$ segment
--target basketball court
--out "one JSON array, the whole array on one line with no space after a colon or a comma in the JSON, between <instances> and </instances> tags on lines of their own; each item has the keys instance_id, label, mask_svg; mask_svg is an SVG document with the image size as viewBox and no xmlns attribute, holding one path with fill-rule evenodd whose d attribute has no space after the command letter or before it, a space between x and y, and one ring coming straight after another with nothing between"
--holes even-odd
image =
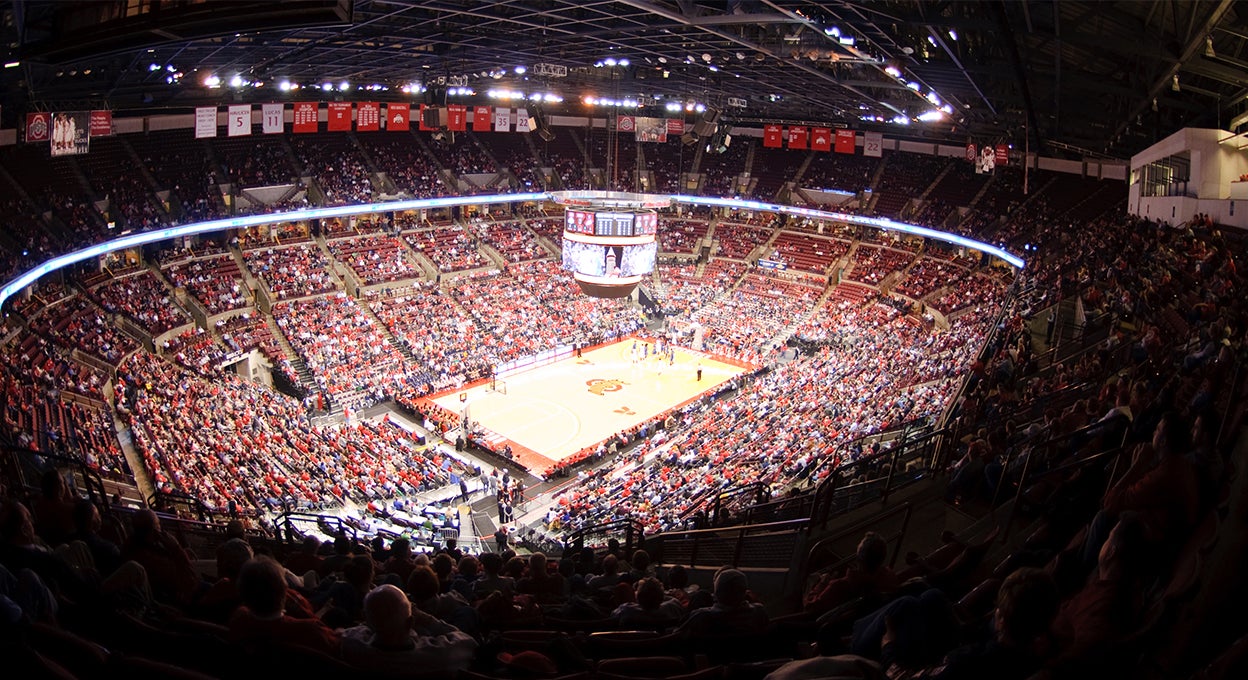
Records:
<instances>
[{"instance_id":1,"label":"basketball court","mask_svg":"<svg viewBox=\"0 0 1248 680\"><path fill-rule=\"evenodd\" d=\"M702 353L677 347L674 360L654 353L654 344L632 338L584 351L582 358L571 357L506 377L501 389L492 389L489 383L436 396L433 402L460 415L466 411L470 420L512 443L515 458L535 473L543 473L558 462L642 422L684 404L751 369L747 366L724 361ZM648 347L648 358L633 360L634 353L640 355L643 347ZM699 367L703 373L699 382L697 374Z\"/></svg>"}]
</instances>

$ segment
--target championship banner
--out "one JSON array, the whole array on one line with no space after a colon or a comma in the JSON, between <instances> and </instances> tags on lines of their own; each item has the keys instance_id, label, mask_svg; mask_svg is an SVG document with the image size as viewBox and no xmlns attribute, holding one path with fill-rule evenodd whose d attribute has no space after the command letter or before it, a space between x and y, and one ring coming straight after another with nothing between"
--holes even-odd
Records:
<instances>
[{"instance_id":1,"label":"championship banner","mask_svg":"<svg viewBox=\"0 0 1248 680\"><path fill-rule=\"evenodd\" d=\"M217 111L216 107L200 107L196 108L195 129L195 138L208 138L217 136Z\"/></svg>"},{"instance_id":2,"label":"championship banner","mask_svg":"<svg viewBox=\"0 0 1248 680\"><path fill-rule=\"evenodd\" d=\"M88 154L89 146L89 112L83 111L74 112L59 112L52 114L51 143L51 157Z\"/></svg>"},{"instance_id":3,"label":"championship banner","mask_svg":"<svg viewBox=\"0 0 1248 680\"><path fill-rule=\"evenodd\" d=\"M350 131L352 120L352 102L328 102L327 131Z\"/></svg>"},{"instance_id":4,"label":"championship banner","mask_svg":"<svg viewBox=\"0 0 1248 680\"><path fill-rule=\"evenodd\" d=\"M526 108L517 108L516 129L517 132L526 133L532 132L531 121Z\"/></svg>"},{"instance_id":5,"label":"championship banner","mask_svg":"<svg viewBox=\"0 0 1248 680\"><path fill-rule=\"evenodd\" d=\"M864 132L864 156L878 158L882 156L882 133L878 132Z\"/></svg>"},{"instance_id":6,"label":"championship banner","mask_svg":"<svg viewBox=\"0 0 1248 680\"><path fill-rule=\"evenodd\" d=\"M856 131L845 129L837 129L835 132L834 149L835 153L848 154L854 154L856 151Z\"/></svg>"},{"instance_id":7,"label":"championship banner","mask_svg":"<svg viewBox=\"0 0 1248 680\"><path fill-rule=\"evenodd\" d=\"M1009 149L1007 144L997 144L995 150L995 166L1003 166L1008 164L1008 155Z\"/></svg>"},{"instance_id":8,"label":"championship banner","mask_svg":"<svg viewBox=\"0 0 1248 680\"><path fill-rule=\"evenodd\" d=\"M112 112L108 110L97 110L90 112L89 125L89 136L94 137L111 136L113 133L113 125Z\"/></svg>"},{"instance_id":9,"label":"championship banner","mask_svg":"<svg viewBox=\"0 0 1248 680\"><path fill-rule=\"evenodd\" d=\"M406 131L410 130L410 103L386 103L386 129L389 131Z\"/></svg>"},{"instance_id":10,"label":"championship banner","mask_svg":"<svg viewBox=\"0 0 1248 680\"><path fill-rule=\"evenodd\" d=\"M231 105L228 107L227 124L227 136L231 137L251 135L251 106L246 104L241 105Z\"/></svg>"},{"instance_id":11,"label":"championship banner","mask_svg":"<svg viewBox=\"0 0 1248 680\"><path fill-rule=\"evenodd\" d=\"M463 105L448 105L448 121L447 130L457 132L463 132L467 130L467 106Z\"/></svg>"},{"instance_id":12,"label":"championship banner","mask_svg":"<svg viewBox=\"0 0 1248 680\"><path fill-rule=\"evenodd\" d=\"M363 132L380 130L380 104L376 102L360 102L357 104L356 119L356 130Z\"/></svg>"},{"instance_id":13,"label":"championship banner","mask_svg":"<svg viewBox=\"0 0 1248 680\"><path fill-rule=\"evenodd\" d=\"M764 126L763 146L769 148L781 148L783 141L782 127L779 125L772 124Z\"/></svg>"},{"instance_id":14,"label":"championship banner","mask_svg":"<svg viewBox=\"0 0 1248 680\"><path fill-rule=\"evenodd\" d=\"M811 149L817 151L827 152L831 150L832 138L832 132L830 128L822 127L812 128L811 137Z\"/></svg>"},{"instance_id":15,"label":"championship banner","mask_svg":"<svg viewBox=\"0 0 1248 680\"><path fill-rule=\"evenodd\" d=\"M284 105L280 103L268 103L262 105L262 130L264 134L279 134L283 132L284 128L283 114L284 112Z\"/></svg>"},{"instance_id":16,"label":"championship banner","mask_svg":"<svg viewBox=\"0 0 1248 680\"><path fill-rule=\"evenodd\" d=\"M44 112L26 114L25 139L26 143L39 142L48 142L50 138L51 120L51 114Z\"/></svg>"},{"instance_id":17,"label":"championship banner","mask_svg":"<svg viewBox=\"0 0 1248 680\"><path fill-rule=\"evenodd\" d=\"M668 136L679 136L685 134L685 120L682 118L666 118L666 131Z\"/></svg>"},{"instance_id":18,"label":"championship banner","mask_svg":"<svg viewBox=\"0 0 1248 680\"><path fill-rule=\"evenodd\" d=\"M806 149L808 145L808 129L804 126L791 126L788 130L788 148L793 149Z\"/></svg>"},{"instance_id":19,"label":"championship banner","mask_svg":"<svg viewBox=\"0 0 1248 680\"><path fill-rule=\"evenodd\" d=\"M654 117L635 117L634 120L636 142L651 142L666 143L668 134L666 119Z\"/></svg>"},{"instance_id":20,"label":"championship banner","mask_svg":"<svg viewBox=\"0 0 1248 680\"><path fill-rule=\"evenodd\" d=\"M494 112L494 132L506 132L510 131L511 123L511 109L497 108Z\"/></svg>"},{"instance_id":21,"label":"championship banner","mask_svg":"<svg viewBox=\"0 0 1248 680\"><path fill-rule=\"evenodd\" d=\"M978 156L978 151L977 146L973 143L967 143L966 152L965 156L967 161L974 163L977 162Z\"/></svg>"},{"instance_id":22,"label":"championship banner","mask_svg":"<svg viewBox=\"0 0 1248 680\"><path fill-rule=\"evenodd\" d=\"M473 123L473 132L488 132L492 130L492 116L490 106L474 106Z\"/></svg>"},{"instance_id":23,"label":"championship banner","mask_svg":"<svg viewBox=\"0 0 1248 680\"><path fill-rule=\"evenodd\" d=\"M292 132L297 133L316 133L318 130L319 102L296 102L293 104L292 127Z\"/></svg>"}]
</instances>

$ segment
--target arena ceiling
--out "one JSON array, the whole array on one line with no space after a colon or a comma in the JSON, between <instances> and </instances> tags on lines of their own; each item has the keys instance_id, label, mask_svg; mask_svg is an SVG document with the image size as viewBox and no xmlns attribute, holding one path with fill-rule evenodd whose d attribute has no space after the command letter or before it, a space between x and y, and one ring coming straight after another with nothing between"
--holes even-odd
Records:
<instances>
[{"instance_id":1,"label":"arena ceiling","mask_svg":"<svg viewBox=\"0 0 1248 680\"><path fill-rule=\"evenodd\" d=\"M206 102L259 101L310 98L304 91L280 92L281 80L305 85L333 84L332 92L317 91L315 96L369 100L400 99L404 83L469 87L476 95L450 95L449 102L486 103L490 88L562 94L563 103L543 105L549 113L583 112L585 95L655 104L692 100L719 108L728 120L827 122L914 138L1025 144L1050 155L1126 157L1181 127L1227 127L1248 109L1248 0L934 2L910 0L809 2L798 0L659 1L496 0L490 3L443 0L315 0L215 2L176 0L55 1L11 0L2 3L6 67L0 73L0 101L9 127L27 110L99 107L181 109ZM941 120L920 123L915 117L945 107ZM228 87L233 75L264 86ZM218 89L203 87L209 73L224 80Z\"/></svg>"}]
</instances>

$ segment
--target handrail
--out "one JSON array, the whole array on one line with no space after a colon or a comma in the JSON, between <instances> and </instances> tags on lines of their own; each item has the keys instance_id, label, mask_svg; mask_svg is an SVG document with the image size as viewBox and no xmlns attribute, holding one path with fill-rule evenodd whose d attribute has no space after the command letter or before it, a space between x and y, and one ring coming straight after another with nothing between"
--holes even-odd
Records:
<instances>
[{"instance_id":1,"label":"handrail","mask_svg":"<svg viewBox=\"0 0 1248 680\"><path fill-rule=\"evenodd\" d=\"M27 479L20 461L20 456L38 457L56 464L72 468L82 476L88 498L99 507L104 508L108 503L108 496L105 490L102 477L82 460L59 454L5 444L4 450L10 454L9 458L14 464L15 479L25 486L38 487L38 483L32 485ZM39 468L46 467L35 462L35 467Z\"/></svg>"},{"instance_id":2,"label":"handrail","mask_svg":"<svg viewBox=\"0 0 1248 680\"><path fill-rule=\"evenodd\" d=\"M947 430L933 430L911 440L902 439L899 444L888 450L836 468L831 475L821 482L815 491L815 497L810 518L812 526L824 526L831 517L833 509L833 500L837 493L865 486L860 483L845 485L844 481L864 472L868 474L884 464L888 464L888 474L878 496L882 502L897 488L895 475L904 458L911 457L930 448L940 446L947 434ZM921 469L930 470L932 461L928 460ZM878 483L880 478L876 477L866 481Z\"/></svg>"},{"instance_id":3,"label":"handrail","mask_svg":"<svg viewBox=\"0 0 1248 680\"><path fill-rule=\"evenodd\" d=\"M148 507L159 510L184 506L188 508L202 521L207 521L215 516L211 509L199 499L188 494L171 491L155 491L146 500Z\"/></svg>"},{"instance_id":4,"label":"handrail","mask_svg":"<svg viewBox=\"0 0 1248 680\"><path fill-rule=\"evenodd\" d=\"M586 538L593 535L603 535L623 531L625 540L621 544L627 554L631 554L632 550L641 546L645 539L643 525L635 519L623 519L594 525L577 530L564 539L564 550L565 554L574 549L579 550L584 547Z\"/></svg>"},{"instance_id":5,"label":"handrail","mask_svg":"<svg viewBox=\"0 0 1248 680\"><path fill-rule=\"evenodd\" d=\"M283 512L274 519L274 526L279 532L279 536L284 534L287 541L292 543L296 542L296 533L295 522L311 522L316 524L319 530L324 526L336 530L329 533L336 535L348 535L354 540L358 539L358 533L355 527L345 522L339 517L331 515L325 515L288 510Z\"/></svg>"},{"instance_id":6,"label":"handrail","mask_svg":"<svg viewBox=\"0 0 1248 680\"><path fill-rule=\"evenodd\" d=\"M841 528L833 533L822 537L808 548L806 558L802 561L803 569L800 581L804 581L809 575L809 567L811 560L823 546L842 541L847 538L865 532L868 528L894 516L900 513L904 513L901 526L896 534L884 537L887 543L895 541L892 559L888 562L890 566L896 563L904 537L908 530L909 522L913 512L913 506L911 502L906 502L872 515L853 524ZM837 563L820 569L819 571L837 567ZM848 555L849 560L857 556Z\"/></svg>"},{"instance_id":7,"label":"handrail","mask_svg":"<svg viewBox=\"0 0 1248 680\"><path fill-rule=\"evenodd\" d=\"M653 538L655 561L672 561L668 553L669 547L678 544L689 546L687 561L689 567L697 567L699 556L711 551L717 567L726 563L736 566L740 565L747 539L765 539L778 536L790 536L796 541L800 540L801 531L810 521L804 518L763 524L688 530L665 533ZM708 545L731 545L730 551L706 549ZM775 554L788 563L792 554Z\"/></svg>"}]
</instances>

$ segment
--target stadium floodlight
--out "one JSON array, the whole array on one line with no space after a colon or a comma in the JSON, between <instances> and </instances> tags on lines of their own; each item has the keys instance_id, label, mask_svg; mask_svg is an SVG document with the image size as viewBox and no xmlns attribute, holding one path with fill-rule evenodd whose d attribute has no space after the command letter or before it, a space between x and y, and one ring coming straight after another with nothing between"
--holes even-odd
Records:
<instances>
[{"instance_id":1,"label":"stadium floodlight","mask_svg":"<svg viewBox=\"0 0 1248 680\"><path fill-rule=\"evenodd\" d=\"M514 67L514 73L518 75L522 75L527 72L527 68L522 65L518 65Z\"/></svg>"},{"instance_id":2,"label":"stadium floodlight","mask_svg":"<svg viewBox=\"0 0 1248 680\"><path fill-rule=\"evenodd\" d=\"M215 75L208 75L204 80L204 85L209 88L215 88L219 87L221 82L219 77Z\"/></svg>"},{"instance_id":3,"label":"stadium floodlight","mask_svg":"<svg viewBox=\"0 0 1248 680\"><path fill-rule=\"evenodd\" d=\"M236 74L230 79L229 84L232 88L240 88L243 84L243 80L240 76Z\"/></svg>"}]
</instances>

